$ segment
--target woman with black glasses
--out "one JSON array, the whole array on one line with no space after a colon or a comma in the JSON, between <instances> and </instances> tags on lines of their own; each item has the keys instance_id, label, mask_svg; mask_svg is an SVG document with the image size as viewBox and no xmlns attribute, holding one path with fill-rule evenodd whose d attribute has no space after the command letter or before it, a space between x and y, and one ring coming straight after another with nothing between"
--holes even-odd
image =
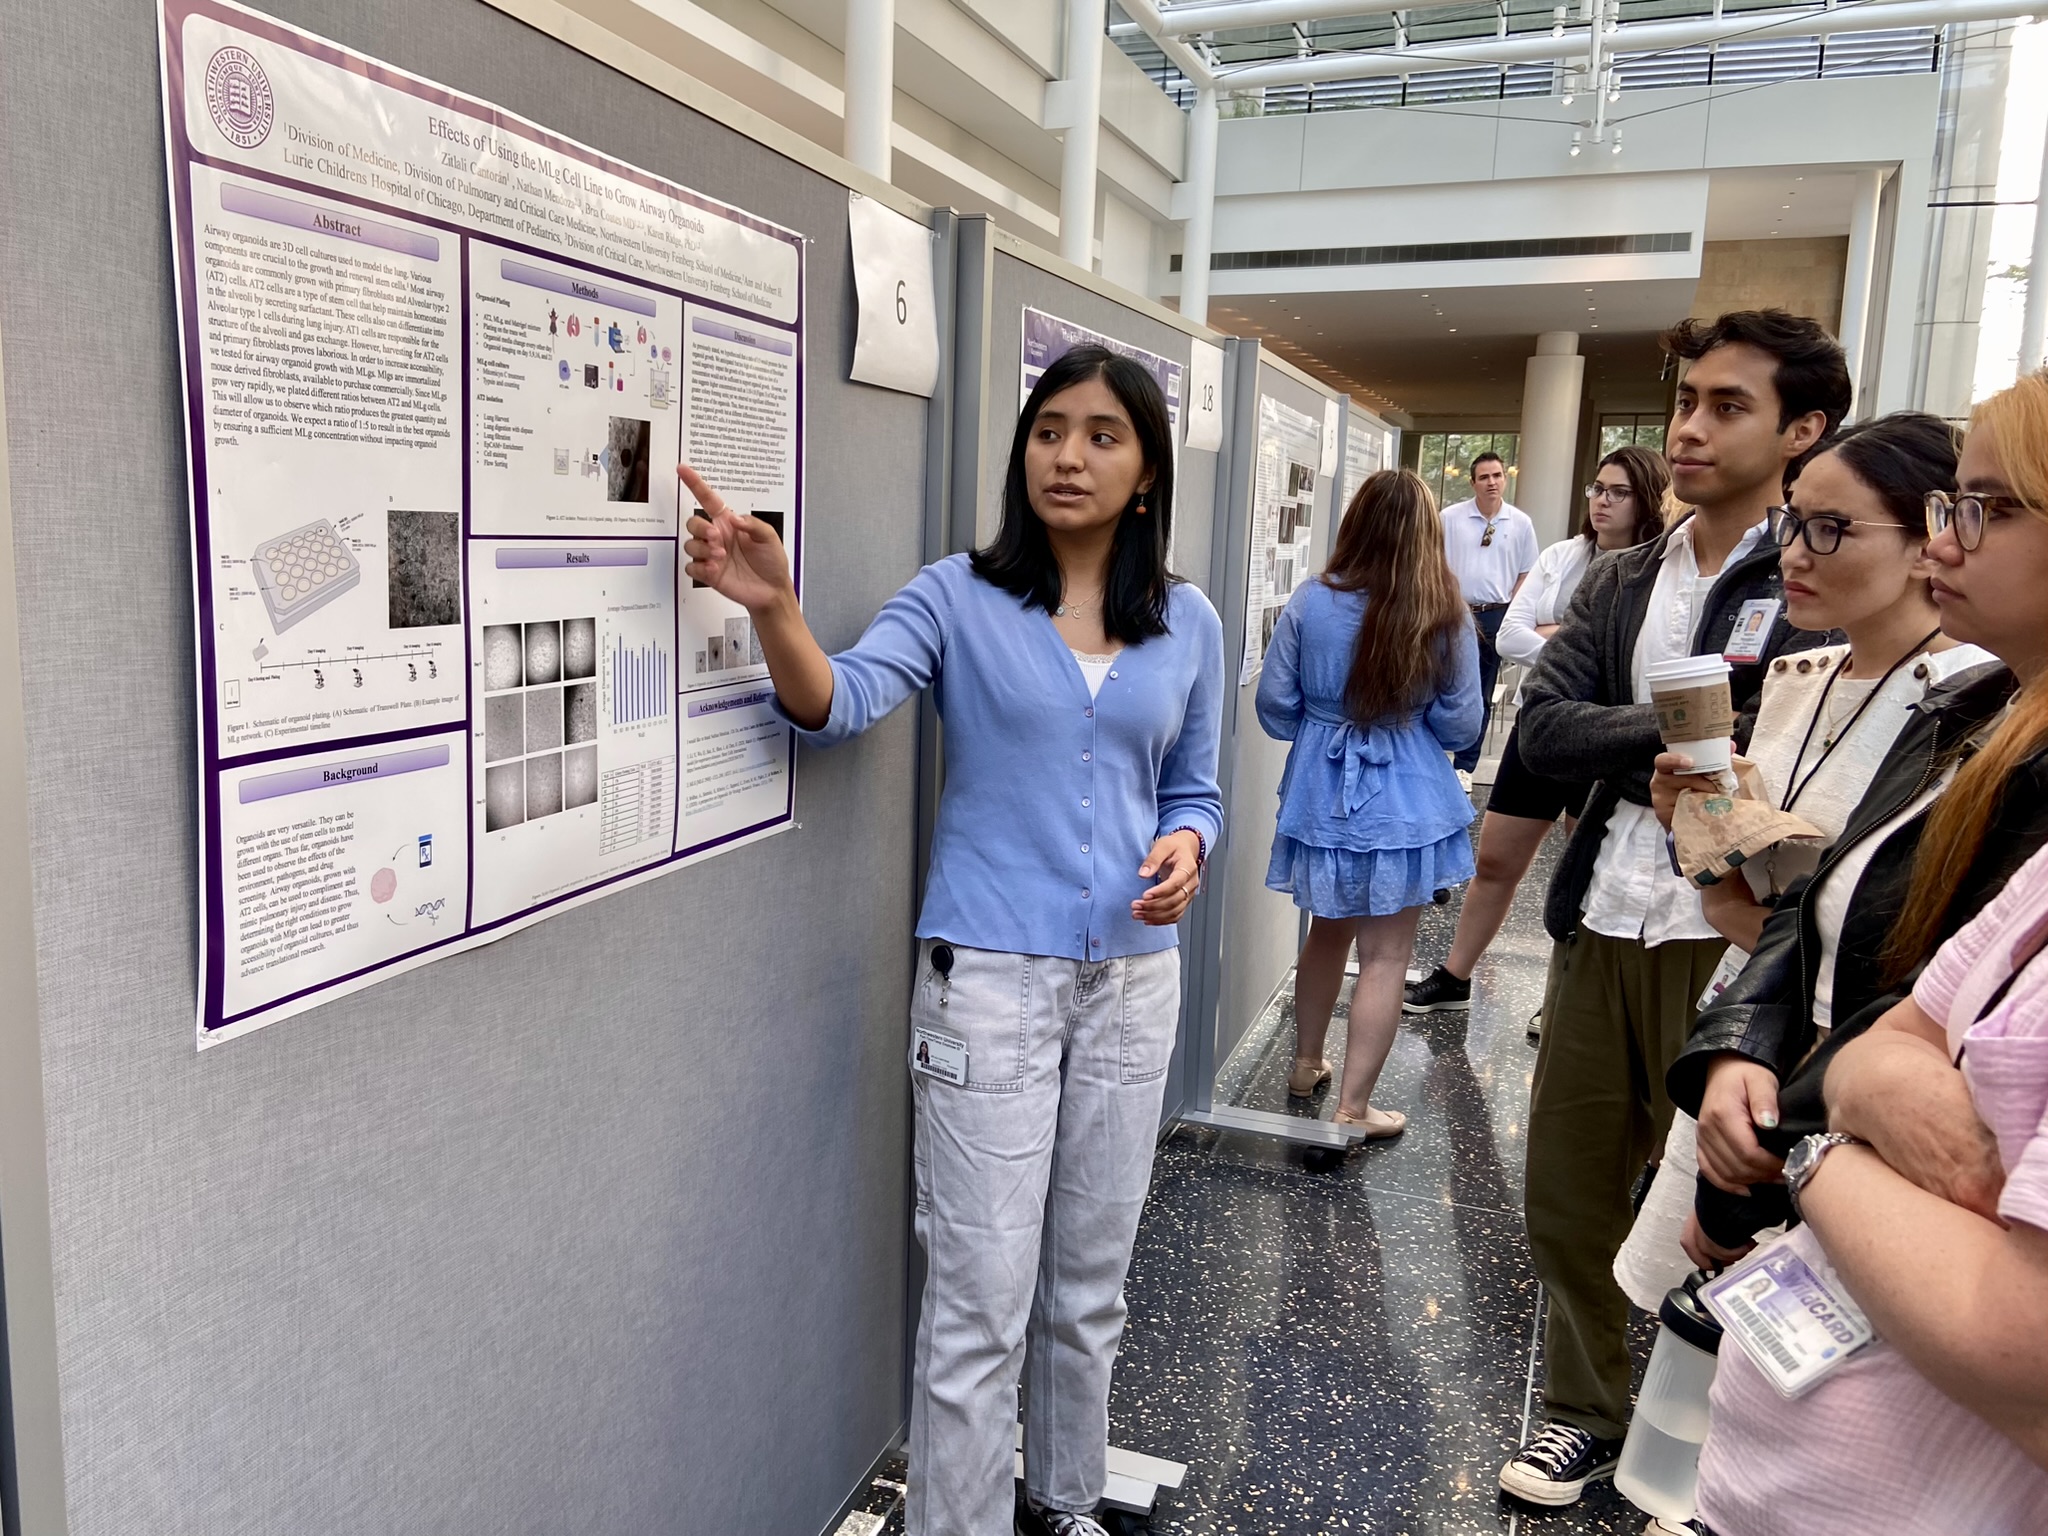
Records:
<instances>
[{"instance_id":1,"label":"woman with black glasses","mask_svg":"<svg viewBox=\"0 0 2048 1536\"><path fill-rule=\"evenodd\" d=\"M2048 837L2048 710L2034 682L2048 672L2048 625L2042 621L2041 593L2048 584L2048 512L2010 492L2048 485L2048 377L2034 375L1978 406L1957 472L1960 492L1930 485L1922 493L1929 590L1944 633L1997 659L1956 670L1957 650L1927 658L1950 674L1911 708L1861 799L1809 878L1792 884L1761 923L1750 960L1705 1011L1667 1078L1675 1104L1698 1108L1700 1184L1689 1250L1698 1261L1741 1251L1754 1233L1790 1215L1780 1175L1783 1154L1804 1134L1827 1129L1820 1083L1837 1050L1898 1000L1924 957L1979 909ZM1950 785L1973 798L1967 836L1950 829ZM1841 530L1842 547L1863 528Z\"/></svg>"}]
</instances>

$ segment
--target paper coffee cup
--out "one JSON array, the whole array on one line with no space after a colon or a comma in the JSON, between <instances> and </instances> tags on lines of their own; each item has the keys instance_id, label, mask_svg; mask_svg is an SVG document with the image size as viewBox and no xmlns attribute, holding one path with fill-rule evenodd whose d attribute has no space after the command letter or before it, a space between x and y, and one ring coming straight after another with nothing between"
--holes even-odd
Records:
<instances>
[{"instance_id":1,"label":"paper coffee cup","mask_svg":"<svg viewBox=\"0 0 2048 1536\"><path fill-rule=\"evenodd\" d=\"M1651 665L1646 672L1666 751L1691 758L1696 772L1710 773L1729 769L1734 721L1729 682L1732 668L1721 656L1707 655L1681 658Z\"/></svg>"}]
</instances>

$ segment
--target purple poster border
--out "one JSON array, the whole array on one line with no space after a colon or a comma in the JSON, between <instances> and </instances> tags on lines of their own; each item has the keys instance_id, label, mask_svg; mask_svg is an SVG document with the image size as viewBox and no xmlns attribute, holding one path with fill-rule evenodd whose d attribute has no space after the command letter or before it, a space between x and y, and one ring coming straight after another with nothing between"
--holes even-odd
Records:
<instances>
[{"instance_id":1,"label":"purple poster border","mask_svg":"<svg viewBox=\"0 0 2048 1536\"><path fill-rule=\"evenodd\" d=\"M471 947L794 822L796 740L786 735L786 795L779 813L695 844L681 845L682 760L680 691L675 711L677 826L668 855L484 925L470 924L476 870L473 837L465 839L468 861L462 931L231 1015L225 1013L225 920L220 848L220 783L223 770L340 748L356 749L432 735L462 735L465 755L465 814L474 817L473 718L468 710L448 722L224 757L218 752L218 698L210 569L214 558L204 509L209 488L190 173L198 165L448 232L457 243L462 317L461 526L466 550L472 540L469 274L471 239L593 273L792 333L797 339L795 491L791 515L793 580L802 596L805 548L807 368L808 261L805 236L562 137L514 113L417 77L241 7L204 0L158 0L166 162L179 314L178 331L185 392L188 484L191 517L199 743L202 897L197 1016L202 1046L207 1034L382 973L399 974L440 953ZM193 147L186 133L184 23L193 16L207 17L362 78L515 132L553 152L788 244L798 257L794 322L786 322L709 297L593 264L496 233L476 234L463 226L202 153ZM465 681L470 671L471 598L466 555L461 564ZM643 541L680 542L676 536L638 535ZM672 644L680 657L679 617Z\"/></svg>"}]
</instances>

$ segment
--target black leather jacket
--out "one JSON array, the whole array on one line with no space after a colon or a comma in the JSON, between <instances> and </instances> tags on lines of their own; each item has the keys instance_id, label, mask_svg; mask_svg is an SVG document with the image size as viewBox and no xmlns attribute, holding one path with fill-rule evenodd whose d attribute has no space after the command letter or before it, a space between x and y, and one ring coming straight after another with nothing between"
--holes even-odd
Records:
<instances>
[{"instance_id":1,"label":"black leather jacket","mask_svg":"<svg viewBox=\"0 0 2048 1536\"><path fill-rule=\"evenodd\" d=\"M1884 962L1885 943L1904 906L1926 814L1916 816L1880 843L1858 881L1835 949L1831 1034L1817 1049L1812 1009L1821 951L1816 891L1847 854L1904 810L1959 752L1965 742L2002 710L2016 687L2010 671L1994 662L1969 669L1931 691L1914 709L1839 839L1827 849L1813 875L1789 889L1766 921L1760 941L1742 971L1700 1019L1666 1078L1674 1105L1697 1115L1710 1065L1724 1055L1739 1055L1769 1068L1781 1081L1778 1127L1757 1132L1760 1144L1782 1157L1802 1137L1827 1129L1822 1083L1832 1056L1910 992L1913 976L1891 981ZM2001 795L1979 853L1959 883L1939 935L1946 940L1996 894L2015 870L2048 840L2048 749L2021 765ZM1757 1186L1746 1205L1702 1181L1698 1213L1709 1234L1725 1243L1788 1217L1782 1185Z\"/></svg>"}]
</instances>

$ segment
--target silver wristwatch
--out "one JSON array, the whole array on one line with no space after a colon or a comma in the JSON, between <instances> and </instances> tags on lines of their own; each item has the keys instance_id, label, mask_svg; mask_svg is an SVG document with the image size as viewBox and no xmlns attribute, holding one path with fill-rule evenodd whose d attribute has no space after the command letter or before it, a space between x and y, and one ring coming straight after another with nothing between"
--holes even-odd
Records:
<instances>
[{"instance_id":1,"label":"silver wristwatch","mask_svg":"<svg viewBox=\"0 0 2048 1536\"><path fill-rule=\"evenodd\" d=\"M1801 1221L1805 1220L1799 1202L1801 1192L1814 1175L1827 1153L1837 1147L1864 1144L1859 1138L1844 1133L1830 1132L1807 1136L1794 1145L1784 1164L1784 1178L1793 1212Z\"/></svg>"}]
</instances>

